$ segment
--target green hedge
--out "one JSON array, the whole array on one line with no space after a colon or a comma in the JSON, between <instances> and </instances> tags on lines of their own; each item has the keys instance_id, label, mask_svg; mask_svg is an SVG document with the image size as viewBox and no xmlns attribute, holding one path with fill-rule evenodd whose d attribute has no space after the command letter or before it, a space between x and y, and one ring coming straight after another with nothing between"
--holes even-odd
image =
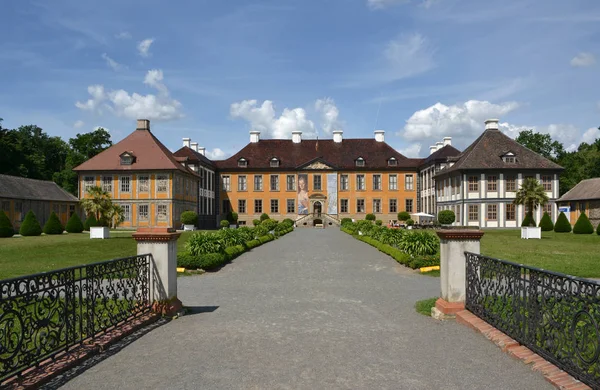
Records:
<instances>
[{"instance_id":1,"label":"green hedge","mask_svg":"<svg viewBox=\"0 0 600 390\"><path fill-rule=\"evenodd\" d=\"M23 236L38 236L42 234L42 229L34 213L30 210L27 214L22 224L21 224L19 233Z\"/></svg>"},{"instance_id":2,"label":"green hedge","mask_svg":"<svg viewBox=\"0 0 600 390\"><path fill-rule=\"evenodd\" d=\"M258 238L259 242L260 240L261 244L263 244L267 242L272 241L274 238L274 236L270 234L266 234Z\"/></svg>"},{"instance_id":3,"label":"green hedge","mask_svg":"<svg viewBox=\"0 0 600 390\"><path fill-rule=\"evenodd\" d=\"M223 228L228 228L230 224L231 223L227 220L221 220L220 223L220 227Z\"/></svg>"},{"instance_id":4,"label":"green hedge","mask_svg":"<svg viewBox=\"0 0 600 390\"><path fill-rule=\"evenodd\" d=\"M571 232L572 228L570 223L566 216L563 212L561 212L556 222L554 227L554 231L558 233L567 233Z\"/></svg>"},{"instance_id":5,"label":"green hedge","mask_svg":"<svg viewBox=\"0 0 600 390\"><path fill-rule=\"evenodd\" d=\"M64 230L64 228L55 212L51 212L50 216L45 225L43 229L43 232L48 235L56 235L63 234Z\"/></svg>"},{"instance_id":6,"label":"green hedge","mask_svg":"<svg viewBox=\"0 0 600 390\"><path fill-rule=\"evenodd\" d=\"M545 212L541 220L540 221L539 226L541 229L541 231L553 231L554 229L554 225L551 218L547 212Z\"/></svg>"},{"instance_id":7,"label":"green hedge","mask_svg":"<svg viewBox=\"0 0 600 390\"><path fill-rule=\"evenodd\" d=\"M230 260L232 260L236 258L240 255L244 253L247 249L242 245L237 245L235 246L229 247L225 249L225 253Z\"/></svg>"},{"instance_id":8,"label":"green hedge","mask_svg":"<svg viewBox=\"0 0 600 390\"><path fill-rule=\"evenodd\" d=\"M573 233L576 234L593 234L594 232L594 228L589 219L585 213L581 213L573 228Z\"/></svg>"},{"instance_id":9,"label":"green hedge","mask_svg":"<svg viewBox=\"0 0 600 390\"><path fill-rule=\"evenodd\" d=\"M73 213L73 215L71 216L67 222L65 229L68 233L79 233L83 232L84 228L83 224L77 213Z\"/></svg>"},{"instance_id":10,"label":"green hedge","mask_svg":"<svg viewBox=\"0 0 600 390\"><path fill-rule=\"evenodd\" d=\"M261 242L259 240L255 239L250 241L249 241L245 243L245 245L249 250L259 246L261 245Z\"/></svg>"},{"instance_id":11,"label":"green hedge","mask_svg":"<svg viewBox=\"0 0 600 390\"><path fill-rule=\"evenodd\" d=\"M15 232L10 220L3 210L0 210L0 237L11 237L13 236Z\"/></svg>"}]
</instances>

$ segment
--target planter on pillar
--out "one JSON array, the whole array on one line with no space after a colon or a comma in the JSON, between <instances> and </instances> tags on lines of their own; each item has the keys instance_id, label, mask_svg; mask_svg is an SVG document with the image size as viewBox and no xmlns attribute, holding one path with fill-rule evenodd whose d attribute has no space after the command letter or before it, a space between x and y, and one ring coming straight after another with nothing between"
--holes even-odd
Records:
<instances>
[{"instance_id":1,"label":"planter on pillar","mask_svg":"<svg viewBox=\"0 0 600 390\"><path fill-rule=\"evenodd\" d=\"M137 255L148 254L152 254L151 271L151 298L153 302L153 310L161 313L164 315L174 315L182 309L182 303L177 297L177 239L181 236L172 228L139 228L132 236L137 242Z\"/></svg>"},{"instance_id":2,"label":"planter on pillar","mask_svg":"<svg viewBox=\"0 0 600 390\"><path fill-rule=\"evenodd\" d=\"M457 312L464 310L466 294L466 261L465 252L480 253L480 241L485 232L478 230L443 230L436 232L440 239L440 271L441 297L437 300L434 308L432 308L432 316L437 319L453 318Z\"/></svg>"}]
</instances>

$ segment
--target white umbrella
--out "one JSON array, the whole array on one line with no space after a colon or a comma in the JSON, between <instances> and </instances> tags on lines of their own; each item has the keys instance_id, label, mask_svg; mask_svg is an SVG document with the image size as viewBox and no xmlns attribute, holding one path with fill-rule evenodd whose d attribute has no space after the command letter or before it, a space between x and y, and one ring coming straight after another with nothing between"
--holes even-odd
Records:
<instances>
[{"instance_id":1,"label":"white umbrella","mask_svg":"<svg viewBox=\"0 0 600 390\"><path fill-rule=\"evenodd\" d=\"M415 213L411 214L412 216L423 217L428 217L433 218L436 216L422 212L418 212L420 213Z\"/></svg>"}]
</instances>

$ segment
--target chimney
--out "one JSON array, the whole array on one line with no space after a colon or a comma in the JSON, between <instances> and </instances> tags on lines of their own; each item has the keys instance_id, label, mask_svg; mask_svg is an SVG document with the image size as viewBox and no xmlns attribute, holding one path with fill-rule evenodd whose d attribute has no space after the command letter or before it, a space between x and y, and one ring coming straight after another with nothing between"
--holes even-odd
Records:
<instances>
[{"instance_id":1,"label":"chimney","mask_svg":"<svg viewBox=\"0 0 600 390\"><path fill-rule=\"evenodd\" d=\"M253 130L249 132L250 134L250 143L258 143L260 139L260 131Z\"/></svg>"},{"instance_id":2,"label":"chimney","mask_svg":"<svg viewBox=\"0 0 600 390\"><path fill-rule=\"evenodd\" d=\"M444 145L443 142L437 142L436 145L436 150L440 150Z\"/></svg>"},{"instance_id":3,"label":"chimney","mask_svg":"<svg viewBox=\"0 0 600 390\"><path fill-rule=\"evenodd\" d=\"M190 138L183 138L183 145L184 147L188 147L189 149L191 140Z\"/></svg>"},{"instance_id":4,"label":"chimney","mask_svg":"<svg viewBox=\"0 0 600 390\"><path fill-rule=\"evenodd\" d=\"M137 130L145 130L149 131L150 129L150 121L146 119L138 119L137 122Z\"/></svg>"},{"instance_id":5,"label":"chimney","mask_svg":"<svg viewBox=\"0 0 600 390\"><path fill-rule=\"evenodd\" d=\"M384 138L385 131L383 130L376 130L374 131L375 139L378 142L384 142L385 136Z\"/></svg>"},{"instance_id":6,"label":"chimney","mask_svg":"<svg viewBox=\"0 0 600 390\"><path fill-rule=\"evenodd\" d=\"M190 146L193 151L197 152L198 150L198 143L196 142L191 142L191 146Z\"/></svg>"},{"instance_id":7,"label":"chimney","mask_svg":"<svg viewBox=\"0 0 600 390\"><path fill-rule=\"evenodd\" d=\"M497 119L489 119L485 121L485 129L488 130L498 130L499 128L499 120Z\"/></svg>"},{"instance_id":8,"label":"chimney","mask_svg":"<svg viewBox=\"0 0 600 390\"><path fill-rule=\"evenodd\" d=\"M445 146L450 145L452 145L452 137L444 137L443 141L443 145Z\"/></svg>"},{"instance_id":9,"label":"chimney","mask_svg":"<svg viewBox=\"0 0 600 390\"><path fill-rule=\"evenodd\" d=\"M343 130L335 130L331 133L333 133L333 141L336 143L341 143L343 138Z\"/></svg>"},{"instance_id":10,"label":"chimney","mask_svg":"<svg viewBox=\"0 0 600 390\"><path fill-rule=\"evenodd\" d=\"M205 147L198 147L198 150L197 150L201 155L205 156Z\"/></svg>"},{"instance_id":11,"label":"chimney","mask_svg":"<svg viewBox=\"0 0 600 390\"><path fill-rule=\"evenodd\" d=\"M293 130L295 131L292 131L292 139L293 143L301 143L301 139L302 131L297 130Z\"/></svg>"},{"instance_id":12,"label":"chimney","mask_svg":"<svg viewBox=\"0 0 600 390\"><path fill-rule=\"evenodd\" d=\"M430 155L436 152L437 151L437 147L436 145L432 145L431 147L430 145Z\"/></svg>"}]
</instances>

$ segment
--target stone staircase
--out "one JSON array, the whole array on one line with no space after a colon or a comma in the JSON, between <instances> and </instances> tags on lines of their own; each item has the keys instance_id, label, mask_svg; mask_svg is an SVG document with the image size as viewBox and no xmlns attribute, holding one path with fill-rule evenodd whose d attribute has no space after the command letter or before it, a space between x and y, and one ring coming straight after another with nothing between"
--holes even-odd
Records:
<instances>
[{"instance_id":1,"label":"stone staircase","mask_svg":"<svg viewBox=\"0 0 600 390\"><path fill-rule=\"evenodd\" d=\"M318 214L311 214L300 216L296 221L296 227L316 227L320 228L335 227L340 227L340 221L336 215L334 215L323 213Z\"/></svg>"}]
</instances>

